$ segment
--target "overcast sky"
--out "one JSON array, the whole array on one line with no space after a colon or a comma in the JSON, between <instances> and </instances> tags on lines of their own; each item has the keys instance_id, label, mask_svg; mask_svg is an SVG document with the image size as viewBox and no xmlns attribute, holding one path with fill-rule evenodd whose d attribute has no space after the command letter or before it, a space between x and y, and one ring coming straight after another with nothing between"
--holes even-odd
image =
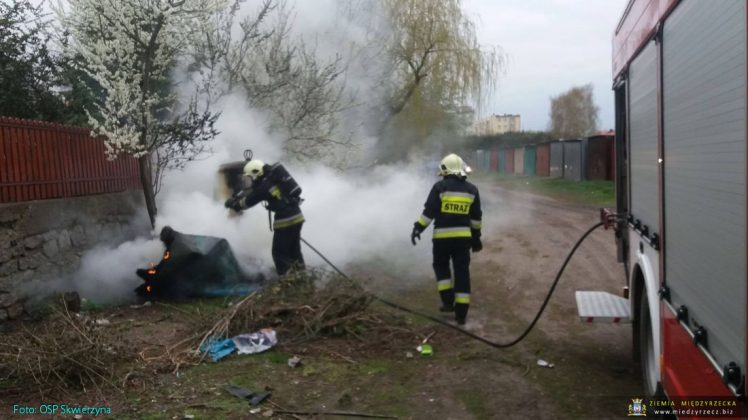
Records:
<instances>
[{"instance_id":1,"label":"overcast sky","mask_svg":"<svg viewBox=\"0 0 748 420\"><path fill-rule=\"evenodd\" d=\"M600 107L599 120L601 130L614 127L611 64L611 49L613 32L629 0L463 0L463 6L467 14L476 24L479 42L483 45L499 46L507 56L507 65L491 102L483 111L483 116L494 114L521 114L522 130L544 130L548 128L549 119L550 97L567 91L570 87L593 83L596 106ZM298 16L305 16L304 22L314 17L313 13L305 12ZM302 0L296 0L297 11L304 11ZM320 16L330 17L329 9L323 7Z\"/></svg>"},{"instance_id":2,"label":"overcast sky","mask_svg":"<svg viewBox=\"0 0 748 420\"><path fill-rule=\"evenodd\" d=\"M546 130L549 122L550 98L575 86L593 83L595 104L600 108L599 119L601 129L613 128L612 61L611 50L613 33L628 0L464 0L464 9L476 24L479 42L484 45L499 45L509 58L505 73L500 79L498 88L490 105L484 110L483 114L521 114L522 130Z\"/></svg>"}]
</instances>

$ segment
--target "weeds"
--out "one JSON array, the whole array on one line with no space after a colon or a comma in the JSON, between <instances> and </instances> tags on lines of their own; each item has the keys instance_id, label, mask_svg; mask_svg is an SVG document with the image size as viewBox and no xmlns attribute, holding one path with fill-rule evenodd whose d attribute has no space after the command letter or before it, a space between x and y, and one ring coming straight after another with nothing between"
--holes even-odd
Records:
<instances>
[{"instance_id":1,"label":"weeds","mask_svg":"<svg viewBox=\"0 0 748 420\"><path fill-rule=\"evenodd\" d=\"M121 392L127 387L148 384L159 373L177 373L180 369L201 363L206 355L198 350L210 337L230 337L268 327L274 327L283 338L284 345L313 341L323 337L338 336L353 337L364 343L366 333L376 332L376 339L398 335L413 335L402 318L390 313L371 310L373 298L359 286L344 278L313 270L292 272L259 292L234 300L226 308L200 315L171 304L158 305L179 312L180 322L189 326L184 333L172 338L167 343L151 342L135 345L124 335L139 324L130 324L124 329L97 324L90 316L70 311L64 301L44 320L22 325L17 331L7 334L0 344L0 385L9 390L19 392L37 391L42 395L57 392L114 390Z\"/></svg>"},{"instance_id":2,"label":"weeds","mask_svg":"<svg viewBox=\"0 0 748 420\"><path fill-rule=\"evenodd\" d=\"M122 373L120 367L134 360L135 354L117 343L122 342L94 322L92 318L68 311L68 307L63 303L62 308L54 308L49 317L35 332L24 326L17 332L5 335L0 343L0 379L11 389L36 389L43 395L49 392L71 390L95 390L101 393L103 387L120 391L124 385L117 376Z\"/></svg>"}]
</instances>

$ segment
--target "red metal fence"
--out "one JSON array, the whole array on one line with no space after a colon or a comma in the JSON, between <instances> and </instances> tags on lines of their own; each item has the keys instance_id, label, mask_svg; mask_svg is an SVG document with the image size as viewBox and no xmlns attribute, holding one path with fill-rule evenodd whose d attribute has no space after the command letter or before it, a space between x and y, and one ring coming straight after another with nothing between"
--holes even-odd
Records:
<instances>
[{"instance_id":1,"label":"red metal fence","mask_svg":"<svg viewBox=\"0 0 748 420\"><path fill-rule=\"evenodd\" d=\"M112 161L106 159L104 141L90 136L90 130L51 123L0 117L0 203L7 203L118 192L140 187L138 161L131 157L121 157Z\"/></svg>"}]
</instances>

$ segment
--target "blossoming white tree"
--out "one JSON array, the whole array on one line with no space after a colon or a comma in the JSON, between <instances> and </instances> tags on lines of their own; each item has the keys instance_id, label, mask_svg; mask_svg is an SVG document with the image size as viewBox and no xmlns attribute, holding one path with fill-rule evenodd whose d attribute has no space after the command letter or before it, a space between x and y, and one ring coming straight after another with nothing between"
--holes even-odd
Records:
<instances>
[{"instance_id":1,"label":"blossoming white tree","mask_svg":"<svg viewBox=\"0 0 748 420\"><path fill-rule=\"evenodd\" d=\"M196 44L190 68L201 76L211 75L210 80L216 82L211 92L218 96L231 92L241 94L252 108L264 111L269 117L268 130L280 139L287 156L302 161L316 161L339 167L344 166L345 155L353 145L350 135L340 128L341 116L353 103L345 93L343 57L319 58L314 44L291 36L292 10L284 0L262 0L254 14L238 13L245 5L243 0L232 0L232 5L216 15L212 32L205 32Z\"/></svg>"},{"instance_id":2,"label":"blossoming white tree","mask_svg":"<svg viewBox=\"0 0 748 420\"><path fill-rule=\"evenodd\" d=\"M104 135L108 157L113 158L122 153L131 154L139 159L140 174L146 205L153 225L157 211L155 197L163 171L169 168L180 167L203 152L211 139L217 134L214 124L218 116L209 109L209 103L200 100L197 92L185 99L177 95L171 73L189 50L196 36L209 31L210 17L226 6L225 0L69 0L67 9L57 8L57 12L63 27L70 36L70 54L76 54L83 58L86 72L101 86L104 95L95 112L88 111L93 135Z\"/></svg>"}]
</instances>

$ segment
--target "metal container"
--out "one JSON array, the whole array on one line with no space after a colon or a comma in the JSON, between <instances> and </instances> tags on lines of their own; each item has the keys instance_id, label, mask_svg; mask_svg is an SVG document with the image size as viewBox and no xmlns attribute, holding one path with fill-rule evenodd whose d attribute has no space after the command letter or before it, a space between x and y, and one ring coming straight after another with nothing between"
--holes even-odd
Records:
<instances>
[{"instance_id":1,"label":"metal container","mask_svg":"<svg viewBox=\"0 0 748 420\"><path fill-rule=\"evenodd\" d=\"M514 149L514 175L524 175L524 147L518 147Z\"/></svg>"},{"instance_id":2,"label":"metal container","mask_svg":"<svg viewBox=\"0 0 748 420\"><path fill-rule=\"evenodd\" d=\"M613 135L599 135L587 138L586 159L586 179L591 180L613 180L614 170L614 139Z\"/></svg>"},{"instance_id":3,"label":"metal container","mask_svg":"<svg viewBox=\"0 0 748 420\"><path fill-rule=\"evenodd\" d=\"M583 165L582 140L567 140L562 142L563 146L563 164L564 170L563 175L564 179L575 181L581 181L583 178Z\"/></svg>"},{"instance_id":4,"label":"metal container","mask_svg":"<svg viewBox=\"0 0 748 420\"><path fill-rule=\"evenodd\" d=\"M550 176L550 144L546 143L547 144L536 145L536 157L535 176L546 177Z\"/></svg>"},{"instance_id":5,"label":"metal container","mask_svg":"<svg viewBox=\"0 0 748 420\"><path fill-rule=\"evenodd\" d=\"M535 176L536 172L536 146L532 145L528 145L524 147L524 176Z\"/></svg>"},{"instance_id":6,"label":"metal container","mask_svg":"<svg viewBox=\"0 0 748 420\"><path fill-rule=\"evenodd\" d=\"M510 149L505 149L505 173L508 174L513 174L514 172L514 148L508 148Z\"/></svg>"},{"instance_id":7,"label":"metal container","mask_svg":"<svg viewBox=\"0 0 748 420\"><path fill-rule=\"evenodd\" d=\"M549 144L550 152L550 158L549 175L552 177L564 177L564 166L563 144L557 141Z\"/></svg>"}]
</instances>

